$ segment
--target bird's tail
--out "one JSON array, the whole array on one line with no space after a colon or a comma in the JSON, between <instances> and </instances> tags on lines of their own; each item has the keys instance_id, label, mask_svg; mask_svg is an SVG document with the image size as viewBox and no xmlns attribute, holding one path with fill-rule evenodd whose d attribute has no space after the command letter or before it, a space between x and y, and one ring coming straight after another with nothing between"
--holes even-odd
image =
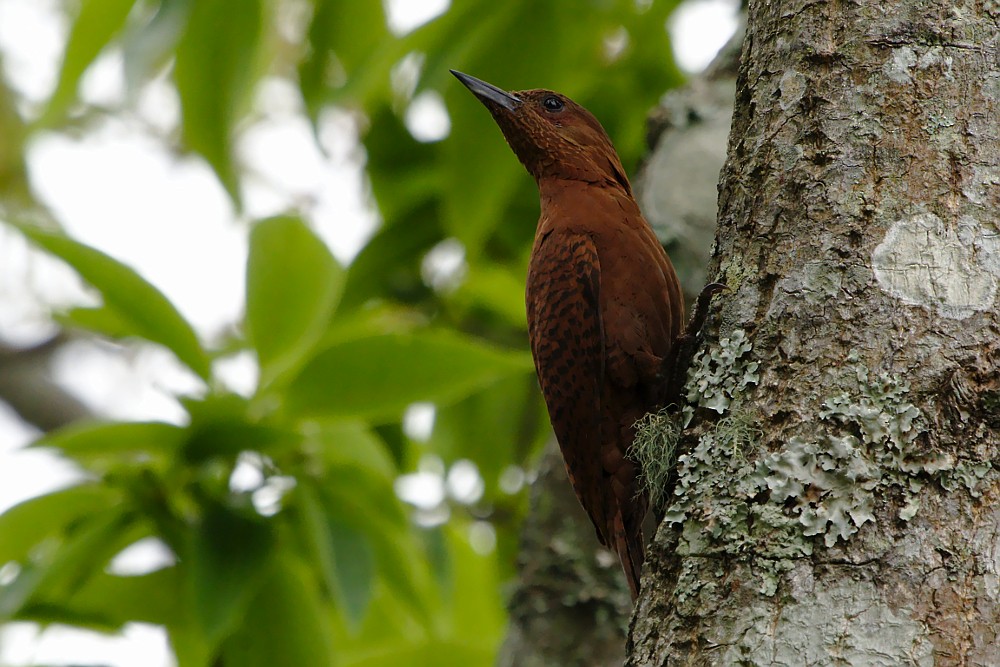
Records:
<instances>
[{"instance_id":1,"label":"bird's tail","mask_svg":"<svg viewBox=\"0 0 1000 667\"><path fill-rule=\"evenodd\" d=\"M626 529L621 512L615 512L613 531L615 546L618 555L628 584L633 602L639 597L641 572L644 559L644 549L641 528L630 532Z\"/></svg>"}]
</instances>

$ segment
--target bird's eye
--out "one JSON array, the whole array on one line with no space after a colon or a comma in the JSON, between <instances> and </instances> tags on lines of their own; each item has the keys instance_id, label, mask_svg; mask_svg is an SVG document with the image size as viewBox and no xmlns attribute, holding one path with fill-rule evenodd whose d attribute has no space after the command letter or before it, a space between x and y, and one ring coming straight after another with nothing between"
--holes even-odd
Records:
<instances>
[{"instance_id":1,"label":"bird's eye","mask_svg":"<svg viewBox=\"0 0 1000 667\"><path fill-rule=\"evenodd\" d=\"M561 111L564 107L564 103L557 96L548 96L543 100L542 104L545 109L550 112L556 112Z\"/></svg>"}]
</instances>

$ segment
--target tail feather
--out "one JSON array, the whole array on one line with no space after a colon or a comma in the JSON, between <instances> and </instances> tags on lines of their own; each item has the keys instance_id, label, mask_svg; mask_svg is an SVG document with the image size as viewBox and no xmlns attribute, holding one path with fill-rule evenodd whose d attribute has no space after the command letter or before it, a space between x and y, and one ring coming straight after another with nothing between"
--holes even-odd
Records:
<instances>
[{"instance_id":1,"label":"tail feather","mask_svg":"<svg viewBox=\"0 0 1000 667\"><path fill-rule=\"evenodd\" d=\"M640 581L644 555L643 539L641 529L630 534L626 531L620 511L615 515L613 524L614 546L619 558L628 584L633 602L637 599L640 591Z\"/></svg>"}]
</instances>

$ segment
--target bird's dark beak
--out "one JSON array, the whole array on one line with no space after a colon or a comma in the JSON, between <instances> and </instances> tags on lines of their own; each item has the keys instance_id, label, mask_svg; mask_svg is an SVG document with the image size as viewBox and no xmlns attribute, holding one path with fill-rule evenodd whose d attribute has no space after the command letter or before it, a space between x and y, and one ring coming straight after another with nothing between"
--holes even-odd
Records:
<instances>
[{"instance_id":1,"label":"bird's dark beak","mask_svg":"<svg viewBox=\"0 0 1000 667\"><path fill-rule=\"evenodd\" d=\"M508 110L513 111L517 109L522 103L520 99L509 93L491 84L466 74L453 70L449 71L457 78L475 95L484 103L488 102L492 102L499 105Z\"/></svg>"}]
</instances>

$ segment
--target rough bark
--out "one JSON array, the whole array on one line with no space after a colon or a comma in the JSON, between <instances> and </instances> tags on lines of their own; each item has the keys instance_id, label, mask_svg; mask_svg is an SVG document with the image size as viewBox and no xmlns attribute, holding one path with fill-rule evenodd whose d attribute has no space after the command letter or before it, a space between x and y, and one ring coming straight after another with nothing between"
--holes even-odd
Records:
<instances>
[{"instance_id":1,"label":"rough bark","mask_svg":"<svg viewBox=\"0 0 1000 667\"><path fill-rule=\"evenodd\" d=\"M592 524L573 493L559 452L553 444L548 449L532 486L529 515L522 534L518 565L519 577L509 603L510 623L497 663L500 667L618 667L624 662L625 634L632 603L616 555L599 546Z\"/></svg>"},{"instance_id":2,"label":"rough bark","mask_svg":"<svg viewBox=\"0 0 1000 667\"><path fill-rule=\"evenodd\" d=\"M50 368L52 355L65 343L65 336L57 336L34 347L24 349L14 348L0 343L0 399L6 403L26 422L44 432L52 431L77 421L93 417L89 409L73 395L59 386L51 377Z\"/></svg>"},{"instance_id":3,"label":"rough bark","mask_svg":"<svg viewBox=\"0 0 1000 667\"><path fill-rule=\"evenodd\" d=\"M722 175L716 248L710 274L732 288L717 304L706 349L693 365L688 397L695 406L676 468L672 502L648 557L645 587L631 629L628 665L1000 665L1000 485L997 469L1000 419L1000 321L996 301L1000 258L1000 5L974 0L945 5L910 0L902 2L751 1L727 164Z\"/></svg>"}]
</instances>

